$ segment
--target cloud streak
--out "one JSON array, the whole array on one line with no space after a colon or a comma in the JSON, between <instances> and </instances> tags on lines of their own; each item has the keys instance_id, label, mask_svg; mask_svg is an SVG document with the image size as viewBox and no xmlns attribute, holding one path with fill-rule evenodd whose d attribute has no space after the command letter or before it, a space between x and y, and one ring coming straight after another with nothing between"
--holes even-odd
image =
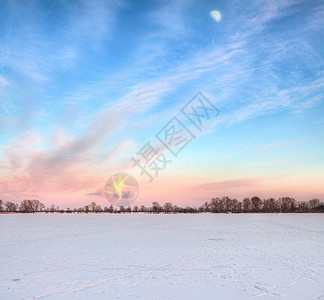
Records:
<instances>
[{"instance_id":1,"label":"cloud streak","mask_svg":"<svg viewBox=\"0 0 324 300\"><path fill-rule=\"evenodd\" d=\"M209 190L228 189L246 187L257 187L265 183L266 182L275 180L279 180L284 176L280 175L268 175L270 176L257 177L253 177L241 178L237 179L225 180L214 182L207 183L196 186L197 189Z\"/></svg>"}]
</instances>

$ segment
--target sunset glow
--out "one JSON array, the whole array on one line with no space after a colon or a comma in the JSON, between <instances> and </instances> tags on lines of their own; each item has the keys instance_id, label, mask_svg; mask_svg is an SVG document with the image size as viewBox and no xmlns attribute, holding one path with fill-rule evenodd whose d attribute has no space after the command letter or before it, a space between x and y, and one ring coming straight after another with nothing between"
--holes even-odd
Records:
<instances>
[{"instance_id":1,"label":"sunset glow","mask_svg":"<svg viewBox=\"0 0 324 300\"><path fill-rule=\"evenodd\" d=\"M324 46L322 6L320 2L296 1L253 2L235 6L226 1L219 3L216 8L211 1L204 1L196 11L194 1L174 1L142 6L138 3L95 1L57 2L53 3L37 1L29 5L16 1L2 1L0 12L0 199L18 202L24 199L38 199L48 206L54 203L63 207L81 206L93 201L108 206L103 189L108 178L117 172L126 172L135 177L139 184L139 195L135 204L148 204L156 201L198 206L216 196L228 196L240 199L249 196L271 197L290 196L300 200L324 197L324 132L323 103L324 81L323 72ZM194 132L195 138L176 156L171 154L157 141L156 134L175 116L181 115L181 109L200 91L219 111L219 115ZM172 161L151 182L131 160L145 144L151 142Z\"/></svg>"}]
</instances>

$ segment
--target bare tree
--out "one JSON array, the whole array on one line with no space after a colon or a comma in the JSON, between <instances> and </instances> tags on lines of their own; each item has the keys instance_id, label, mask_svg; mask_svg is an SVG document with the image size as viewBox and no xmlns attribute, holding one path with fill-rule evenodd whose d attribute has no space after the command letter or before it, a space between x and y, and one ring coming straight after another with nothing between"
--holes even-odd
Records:
<instances>
[{"instance_id":1,"label":"bare tree","mask_svg":"<svg viewBox=\"0 0 324 300\"><path fill-rule=\"evenodd\" d=\"M218 198L212 198L208 206L209 206L210 211L214 213L216 213L220 212L220 199Z\"/></svg>"},{"instance_id":2,"label":"bare tree","mask_svg":"<svg viewBox=\"0 0 324 300\"><path fill-rule=\"evenodd\" d=\"M147 210L147 208L143 205L141 205L140 208L140 212L146 212Z\"/></svg>"},{"instance_id":3,"label":"bare tree","mask_svg":"<svg viewBox=\"0 0 324 300\"><path fill-rule=\"evenodd\" d=\"M242 210L242 203L236 199L233 199L232 202L233 207L232 210L234 212L241 212Z\"/></svg>"},{"instance_id":4,"label":"bare tree","mask_svg":"<svg viewBox=\"0 0 324 300\"><path fill-rule=\"evenodd\" d=\"M32 204L31 200L23 200L20 205L20 212L26 213L30 213L34 212L33 204Z\"/></svg>"},{"instance_id":5,"label":"bare tree","mask_svg":"<svg viewBox=\"0 0 324 300\"><path fill-rule=\"evenodd\" d=\"M162 209L159 203L157 202L153 202L152 205L152 212L155 213L160 213Z\"/></svg>"},{"instance_id":6,"label":"bare tree","mask_svg":"<svg viewBox=\"0 0 324 300\"><path fill-rule=\"evenodd\" d=\"M209 212L210 210L210 208L208 202L205 202L203 205L204 212Z\"/></svg>"},{"instance_id":7,"label":"bare tree","mask_svg":"<svg viewBox=\"0 0 324 300\"><path fill-rule=\"evenodd\" d=\"M261 205L262 201L259 197L255 196L254 195L251 199L252 206L252 210L255 212L259 212L261 208Z\"/></svg>"},{"instance_id":8,"label":"bare tree","mask_svg":"<svg viewBox=\"0 0 324 300\"><path fill-rule=\"evenodd\" d=\"M101 206L98 204L97 206L96 204L95 211L95 212L99 213L103 211Z\"/></svg>"},{"instance_id":9,"label":"bare tree","mask_svg":"<svg viewBox=\"0 0 324 300\"><path fill-rule=\"evenodd\" d=\"M294 198L286 197L282 197L281 199L280 197L278 201L280 206L280 211L285 213L292 212L295 210L296 205L295 200Z\"/></svg>"},{"instance_id":10,"label":"bare tree","mask_svg":"<svg viewBox=\"0 0 324 300\"><path fill-rule=\"evenodd\" d=\"M308 212L309 208L309 206L307 202L303 201L304 202L299 202L298 205L298 210L300 213L307 212Z\"/></svg>"},{"instance_id":11,"label":"bare tree","mask_svg":"<svg viewBox=\"0 0 324 300\"><path fill-rule=\"evenodd\" d=\"M250 212L251 208L251 200L248 198L244 198L243 201L243 206L244 212Z\"/></svg>"},{"instance_id":12,"label":"bare tree","mask_svg":"<svg viewBox=\"0 0 324 300\"><path fill-rule=\"evenodd\" d=\"M163 207L164 212L167 213L171 213L173 208L173 206L171 202L166 202Z\"/></svg>"},{"instance_id":13,"label":"bare tree","mask_svg":"<svg viewBox=\"0 0 324 300\"><path fill-rule=\"evenodd\" d=\"M314 209L316 207L320 205L320 203L319 199L315 198L316 199L309 200L308 203L310 209Z\"/></svg>"},{"instance_id":14,"label":"bare tree","mask_svg":"<svg viewBox=\"0 0 324 300\"><path fill-rule=\"evenodd\" d=\"M277 203L275 199L273 198L269 198L264 200L263 201L263 211L267 213L272 213L277 211Z\"/></svg>"},{"instance_id":15,"label":"bare tree","mask_svg":"<svg viewBox=\"0 0 324 300\"><path fill-rule=\"evenodd\" d=\"M40 203L39 207L39 211L42 212L45 210L45 205L42 203Z\"/></svg>"},{"instance_id":16,"label":"bare tree","mask_svg":"<svg viewBox=\"0 0 324 300\"><path fill-rule=\"evenodd\" d=\"M199 206L198 210L200 213L204 212L204 208L201 204L201 206Z\"/></svg>"},{"instance_id":17,"label":"bare tree","mask_svg":"<svg viewBox=\"0 0 324 300\"><path fill-rule=\"evenodd\" d=\"M227 197L223 197L219 199L219 212L220 212L224 213L226 210L226 203Z\"/></svg>"},{"instance_id":18,"label":"bare tree","mask_svg":"<svg viewBox=\"0 0 324 300\"><path fill-rule=\"evenodd\" d=\"M35 212L39 211L40 207L40 203L39 201L34 199L35 200L31 200L32 210Z\"/></svg>"},{"instance_id":19,"label":"bare tree","mask_svg":"<svg viewBox=\"0 0 324 300\"><path fill-rule=\"evenodd\" d=\"M181 208L176 205L173 205L172 210L172 212L177 213L179 213L181 210Z\"/></svg>"},{"instance_id":20,"label":"bare tree","mask_svg":"<svg viewBox=\"0 0 324 300\"><path fill-rule=\"evenodd\" d=\"M32 213L42 211L45 209L45 205L38 200L34 199L35 200L23 200L20 205L20 211L26 213Z\"/></svg>"},{"instance_id":21,"label":"bare tree","mask_svg":"<svg viewBox=\"0 0 324 300\"><path fill-rule=\"evenodd\" d=\"M96 210L97 204L95 202L91 202L89 206L89 208L91 212L95 212Z\"/></svg>"},{"instance_id":22,"label":"bare tree","mask_svg":"<svg viewBox=\"0 0 324 300\"><path fill-rule=\"evenodd\" d=\"M6 211L9 212L17 212L18 208L18 205L16 203L10 202L9 201L5 203Z\"/></svg>"},{"instance_id":23,"label":"bare tree","mask_svg":"<svg viewBox=\"0 0 324 300\"><path fill-rule=\"evenodd\" d=\"M55 206L53 203L50 208L50 212L54 213L55 211Z\"/></svg>"},{"instance_id":24,"label":"bare tree","mask_svg":"<svg viewBox=\"0 0 324 300\"><path fill-rule=\"evenodd\" d=\"M0 212L4 211L3 210L3 200L0 199Z\"/></svg>"},{"instance_id":25,"label":"bare tree","mask_svg":"<svg viewBox=\"0 0 324 300\"><path fill-rule=\"evenodd\" d=\"M233 209L233 200L230 198L226 196L227 197L223 197L222 202L223 200L225 208L224 210L227 212L231 212Z\"/></svg>"}]
</instances>

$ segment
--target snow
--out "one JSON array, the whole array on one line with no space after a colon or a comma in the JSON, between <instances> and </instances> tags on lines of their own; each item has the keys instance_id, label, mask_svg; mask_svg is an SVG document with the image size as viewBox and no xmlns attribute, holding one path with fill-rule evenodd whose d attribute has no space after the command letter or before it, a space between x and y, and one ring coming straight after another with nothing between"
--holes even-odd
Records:
<instances>
[{"instance_id":1,"label":"snow","mask_svg":"<svg viewBox=\"0 0 324 300\"><path fill-rule=\"evenodd\" d=\"M253 298L298 299L324 299L324 214L226 214L171 215L127 214L120 215L102 214L7 214L0 216L0 299L39 299L47 297L51 299L249 299Z\"/></svg>"}]
</instances>

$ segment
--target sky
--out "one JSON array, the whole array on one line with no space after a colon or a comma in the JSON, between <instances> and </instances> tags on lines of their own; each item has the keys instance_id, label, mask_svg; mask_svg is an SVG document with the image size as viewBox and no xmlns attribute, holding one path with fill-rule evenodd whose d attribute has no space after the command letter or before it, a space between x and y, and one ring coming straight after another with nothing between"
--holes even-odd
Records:
<instances>
[{"instance_id":1,"label":"sky","mask_svg":"<svg viewBox=\"0 0 324 300\"><path fill-rule=\"evenodd\" d=\"M0 5L0 200L19 202L24 199L37 199L48 205L54 203L63 207L80 207L93 201L105 205L109 204L103 194L105 183L114 173L127 172L139 182L139 195L136 201L137 205L171 201L175 204L198 206L214 197L230 196L240 199L257 195L263 198L289 196L301 201L315 198L324 199L324 1L239 1L194 1L190 0L164 1L67 1L29 1L1 0ZM161 141L168 125L175 129L170 121L182 126L177 138L173 136L182 148L175 155ZM198 129L192 121L183 112L184 107L200 109L200 115L207 111L194 105L199 100L210 106ZM150 171L151 179L140 167L140 162L147 172L149 164L162 156L170 162L160 165L160 171ZM182 133L187 133L187 142L180 143ZM150 161L144 153L156 155Z\"/></svg>"}]
</instances>

